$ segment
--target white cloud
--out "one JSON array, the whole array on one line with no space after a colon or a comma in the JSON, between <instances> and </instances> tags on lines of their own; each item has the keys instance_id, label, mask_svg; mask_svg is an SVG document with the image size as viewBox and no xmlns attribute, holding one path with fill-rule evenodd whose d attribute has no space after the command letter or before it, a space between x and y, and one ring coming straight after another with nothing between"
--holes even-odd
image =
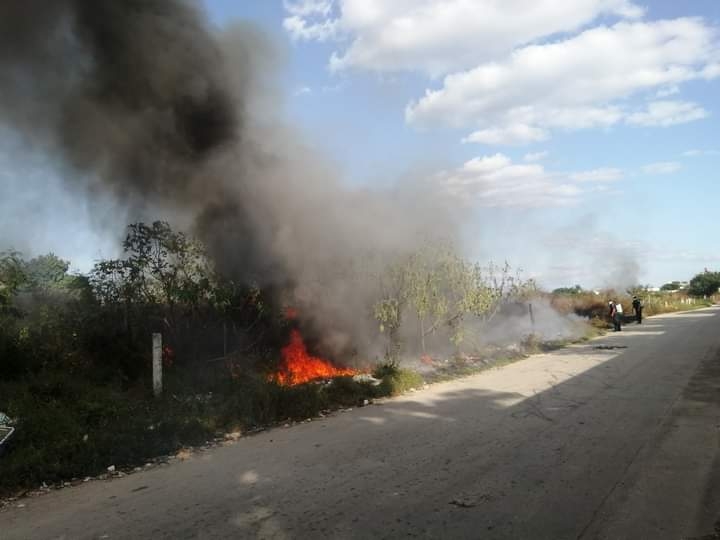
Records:
<instances>
[{"instance_id":1,"label":"white cloud","mask_svg":"<svg viewBox=\"0 0 720 540\"><path fill-rule=\"evenodd\" d=\"M466 202L489 207L517 207L526 208L556 206L568 206L578 203L583 195L598 192L608 192L599 186L584 187L589 183L609 182L621 179L624 174L621 170L613 168L604 168L570 174L547 171L541 164L517 164L504 154L498 153L492 155L471 159L455 170L439 174L439 179L448 192Z\"/></svg>"},{"instance_id":2,"label":"white cloud","mask_svg":"<svg viewBox=\"0 0 720 540\"><path fill-rule=\"evenodd\" d=\"M338 31L336 22L330 20L312 24L302 17L298 15L293 15L283 20L283 27L290 35L295 40L307 40L326 41L333 38L337 35Z\"/></svg>"},{"instance_id":3,"label":"white cloud","mask_svg":"<svg viewBox=\"0 0 720 540\"><path fill-rule=\"evenodd\" d=\"M538 164L524 165L513 164L507 156L498 153L492 156L474 158L452 172L441 174L441 180L449 192L467 202L489 207L526 207L563 206L574 204L580 194L580 189L571 184L558 182Z\"/></svg>"},{"instance_id":4,"label":"white cloud","mask_svg":"<svg viewBox=\"0 0 720 540\"><path fill-rule=\"evenodd\" d=\"M308 86L301 86L295 90L293 94L296 96L308 95L312 93L312 89Z\"/></svg>"},{"instance_id":5,"label":"white cloud","mask_svg":"<svg viewBox=\"0 0 720 540\"><path fill-rule=\"evenodd\" d=\"M525 154L524 158L524 161L529 162L535 162L540 161L544 159L548 156L548 152L546 151L539 151L541 152L529 153Z\"/></svg>"},{"instance_id":6,"label":"white cloud","mask_svg":"<svg viewBox=\"0 0 720 540\"><path fill-rule=\"evenodd\" d=\"M611 182L619 180L623 178L624 174L622 170L617 168L597 168L597 169L570 174L570 179L580 182Z\"/></svg>"},{"instance_id":7,"label":"white cloud","mask_svg":"<svg viewBox=\"0 0 720 540\"><path fill-rule=\"evenodd\" d=\"M642 167L642 172L646 174L653 175L663 175L675 173L681 169L681 164L677 162L656 162Z\"/></svg>"},{"instance_id":8,"label":"white cloud","mask_svg":"<svg viewBox=\"0 0 720 540\"><path fill-rule=\"evenodd\" d=\"M708 150L693 149L683 152L683 157L690 157L709 156L713 156L720 155L720 151L716 150Z\"/></svg>"},{"instance_id":9,"label":"white cloud","mask_svg":"<svg viewBox=\"0 0 720 540\"><path fill-rule=\"evenodd\" d=\"M680 89L678 85L674 85L666 87L659 89L656 93L656 98L665 98L679 93Z\"/></svg>"},{"instance_id":10,"label":"white cloud","mask_svg":"<svg viewBox=\"0 0 720 540\"><path fill-rule=\"evenodd\" d=\"M523 124L514 124L499 128L490 128L476 131L464 138L462 142L469 143L478 143L492 145L503 145L522 144L543 141L549 138L549 134L546 130Z\"/></svg>"},{"instance_id":11,"label":"white cloud","mask_svg":"<svg viewBox=\"0 0 720 540\"><path fill-rule=\"evenodd\" d=\"M627 118L627 123L644 126L658 126L665 127L694 121L708 117L708 112L696 104L691 102L675 101L655 101L650 103L645 111L630 114Z\"/></svg>"},{"instance_id":12,"label":"white cloud","mask_svg":"<svg viewBox=\"0 0 720 540\"><path fill-rule=\"evenodd\" d=\"M717 31L696 17L652 22L620 22L611 27L596 27L566 40L520 48L505 60L485 63L473 69L445 76L441 89L427 91L422 98L409 104L406 109L406 122L421 126L475 127L480 133L502 133L517 125L526 125L538 130L558 128L575 129L612 126L625 118L634 125L669 125L702 117L705 111L697 105L679 101L654 101L642 112L627 112L624 100L642 92L669 87L687 81L720 75L720 70L709 69L719 54Z\"/></svg>"},{"instance_id":13,"label":"white cloud","mask_svg":"<svg viewBox=\"0 0 720 540\"><path fill-rule=\"evenodd\" d=\"M328 18L332 12L334 0L298 0L292 1L284 0L283 5L289 16L283 19L283 26L293 40L306 40L325 41L336 37L338 33L337 21ZM321 20L315 20L318 16Z\"/></svg>"},{"instance_id":14,"label":"white cloud","mask_svg":"<svg viewBox=\"0 0 720 540\"><path fill-rule=\"evenodd\" d=\"M286 11L292 15L302 17L306 17L314 15L324 16L327 17L331 12L333 4L333 0L296 0L292 1L288 0L283 0L283 5Z\"/></svg>"},{"instance_id":15,"label":"white cloud","mask_svg":"<svg viewBox=\"0 0 720 540\"><path fill-rule=\"evenodd\" d=\"M292 22L284 25L294 39L326 39L329 27L340 29L350 41L346 49L334 53L330 63L333 69L357 68L376 71L420 70L435 76L455 70L468 68L508 53L516 47L535 41L545 36L577 30L603 15L634 19L643 16L644 10L631 0L574 0L567 2L552 0L391 0L338 0L336 14L329 0L307 0L284 4Z\"/></svg>"}]
</instances>

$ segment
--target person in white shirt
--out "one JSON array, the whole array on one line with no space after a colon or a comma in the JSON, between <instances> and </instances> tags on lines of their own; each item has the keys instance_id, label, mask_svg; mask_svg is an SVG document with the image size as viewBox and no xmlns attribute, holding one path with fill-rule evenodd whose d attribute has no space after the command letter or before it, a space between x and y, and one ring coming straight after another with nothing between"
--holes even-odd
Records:
<instances>
[{"instance_id":1,"label":"person in white shirt","mask_svg":"<svg viewBox=\"0 0 720 540\"><path fill-rule=\"evenodd\" d=\"M624 317L623 309L622 304L618 302L614 304L615 306L615 327L616 331L622 331L622 324Z\"/></svg>"}]
</instances>

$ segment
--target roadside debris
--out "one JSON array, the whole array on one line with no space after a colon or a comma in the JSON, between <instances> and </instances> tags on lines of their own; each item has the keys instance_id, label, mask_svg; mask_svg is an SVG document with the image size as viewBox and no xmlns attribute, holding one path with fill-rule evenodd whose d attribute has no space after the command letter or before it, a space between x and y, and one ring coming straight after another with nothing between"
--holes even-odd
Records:
<instances>
[{"instance_id":1,"label":"roadside debris","mask_svg":"<svg viewBox=\"0 0 720 540\"><path fill-rule=\"evenodd\" d=\"M483 502L488 502L493 499L490 495L486 494L481 494L479 495L461 495L451 500L449 504L456 506L460 508L471 508L477 506Z\"/></svg>"},{"instance_id":2,"label":"roadside debris","mask_svg":"<svg viewBox=\"0 0 720 540\"><path fill-rule=\"evenodd\" d=\"M451 501L450 504L463 508L471 508L477 506L477 501L467 498L456 498Z\"/></svg>"},{"instance_id":3,"label":"roadside debris","mask_svg":"<svg viewBox=\"0 0 720 540\"><path fill-rule=\"evenodd\" d=\"M13 426L14 422L6 413L0 412L0 455L2 455L5 445L9 440L13 434L15 430Z\"/></svg>"},{"instance_id":4,"label":"roadside debris","mask_svg":"<svg viewBox=\"0 0 720 540\"><path fill-rule=\"evenodd\" d=\"M376 378L369 374L359 374L352 377L355 382L370 382L373 386L377 386L381 384L381 380Z\"/></svg>"}]
</instances>

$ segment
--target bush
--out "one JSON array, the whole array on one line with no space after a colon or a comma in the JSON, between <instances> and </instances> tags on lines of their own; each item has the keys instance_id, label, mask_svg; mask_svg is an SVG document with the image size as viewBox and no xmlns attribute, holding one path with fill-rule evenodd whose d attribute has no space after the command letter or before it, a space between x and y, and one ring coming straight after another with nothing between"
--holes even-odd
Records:
<instances>
[{"instance_id":1,"label":"bush","mask_svg":"<svg viewBox=\"0 0 720 540\"><path fill-rule=\"evenodd\" d=\"M0 494L8 494L11 490L24 486L37 486L43 482L52 483L77 477L99 474L111 465L121 468L141 464L147 459L174 451L183 445L195 445L205 441L213 435L212 423L207 421L210 415L202 404L188 401L137 399L108 387L99 387L71 380L67 376L55 375L36 379L29 385L5 385L1 387L0 409L17 419L17 428L11 446L0 461Z\"/></svg>"},{"instance_id":2,"label":"bush","mask_svg":"<svg viewBox=\"0 0 720 540\"><path fill-rule=\"evenodd\" d=\"M720 272L710 272L706 271L693 277L689 283L688 291L690 295L695 296L709 297L717 293L720 287Z\"/></svg>"},{"instance_id":3,"label":"bush","mask_svg":"<svg viewBox=\"0 0 720 540\"><path fill-rule=\"evenodd\" d=\"M381 396L392 396L401 394L415 388L423 387L424 381L421 375L414 371L403 369L392 363L380 365L374 372L373 376L382 380L377 390Z\"/></svg>"}]
</instances>

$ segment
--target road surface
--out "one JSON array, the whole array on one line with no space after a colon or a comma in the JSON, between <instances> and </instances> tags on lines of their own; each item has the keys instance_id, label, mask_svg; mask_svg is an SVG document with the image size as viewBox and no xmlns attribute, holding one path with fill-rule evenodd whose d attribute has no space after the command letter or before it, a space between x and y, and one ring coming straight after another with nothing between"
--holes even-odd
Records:
<instances>
[{"instance_id":1,"label":"road surface","mask_svg":"<svg viewBox=\"0 0 720 540\"><path fill-rule=\"evenodd\" d=\"M24 501L0 513L0 539L87 539L365 538L572 539L677 539L710 535L720 515L720 468L718 456L720 409L720 309L712 308L694 312L649 318L642 326L627 325L622 332L457 381L435 385L407 396L284 429L279 428L198 454L191 459L112 481L90 483Z\"/></svg>"}]
</instances>

